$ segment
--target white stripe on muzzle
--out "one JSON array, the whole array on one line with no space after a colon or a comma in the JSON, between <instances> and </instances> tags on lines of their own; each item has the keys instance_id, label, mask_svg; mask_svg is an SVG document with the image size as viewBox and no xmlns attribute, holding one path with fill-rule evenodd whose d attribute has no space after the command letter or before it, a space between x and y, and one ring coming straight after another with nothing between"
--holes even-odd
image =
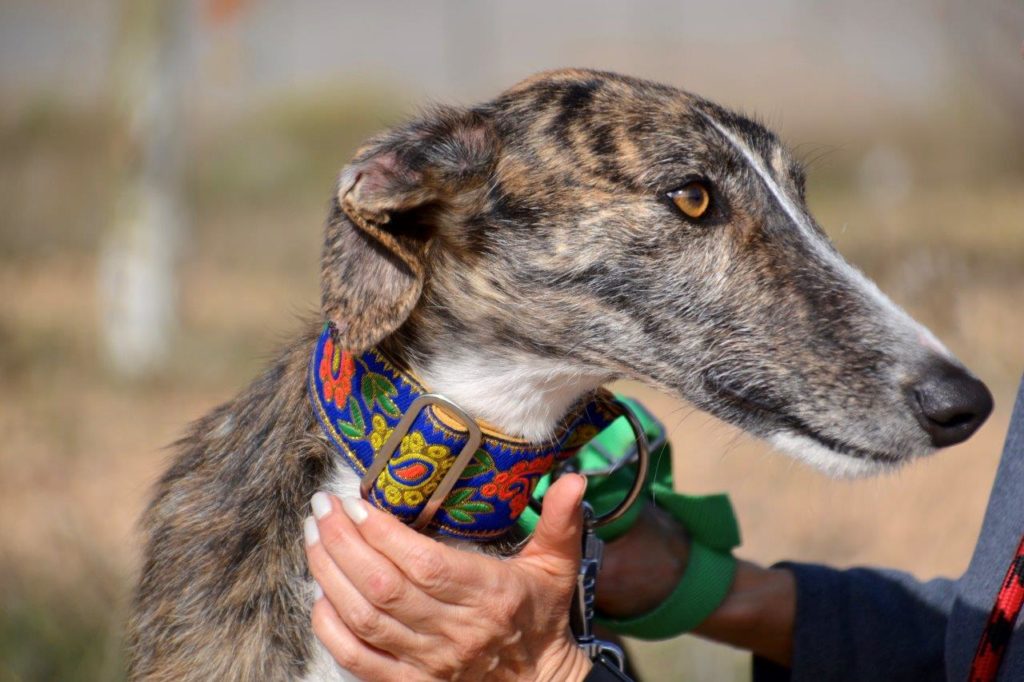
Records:
<instances>
[{"instance_id":1,"label":"white stripe on muzzle","mask_svg":"<svg viewBox=\"0 0 1024 682\"><path fill-rule=\"evenodd\" d=\"M838 255L821 234L815 229L807 215L776 181L761 158L735 133L706 112L696 109L697 113L714 127L743 157L764 184L770 194L817 255L854 289L859 291L868 299L878 305L882 313L888 316L894 328L902 327L908 333L908 337L932 351L953 358L952 354L927 328L920 324L894 303L869 279Z\"/></svg>"}]
</instances>

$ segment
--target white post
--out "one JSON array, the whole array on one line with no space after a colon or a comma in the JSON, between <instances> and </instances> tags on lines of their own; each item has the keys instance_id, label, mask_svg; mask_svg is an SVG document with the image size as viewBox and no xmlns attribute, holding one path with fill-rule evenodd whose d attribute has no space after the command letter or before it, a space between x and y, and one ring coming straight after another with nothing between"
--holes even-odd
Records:
<instances>
[{"instance_id":1,"label":"white post","mask_svg":"<svg viewBox=\"0 0 1024 682\"><path fill-rule=\"evenodd\" d=\"M121 376L138 377L157 370L166 363L177 326L176 266L186 234L187 220L182 194L184 153L183 126L183 88L188 69L188 50L192 2L185 0L124 0L122 32L117 56L115 89L125 133L120 145L122 173L112 224L105 235L98 264L99 307L103 348L111 367Z\"/></svg>"}]
</instances>

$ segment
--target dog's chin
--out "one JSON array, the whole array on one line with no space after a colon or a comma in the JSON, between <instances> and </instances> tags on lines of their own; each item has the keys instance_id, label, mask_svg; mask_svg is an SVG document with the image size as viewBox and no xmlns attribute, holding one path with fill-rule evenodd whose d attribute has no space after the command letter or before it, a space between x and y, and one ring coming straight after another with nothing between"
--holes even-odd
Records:
<instances>
[{"instance_id":1,"label":"dog's chin","mask_svg":"<svg viewBox=\"0 0 1024 682\"><path fill-rule=\"evenodd\" d=\"M863 478L893 471L914 459L916 455L899 456L880 453L858 451L853 453L835 450L807 435L785 430L776 432L765 438L773 447L789 455L834 478Z\"/></svg>"},{"instance_id":2,"label":"dog's chin","mask_svg":"<svg viewBox=\"0 0 1024 682\"><path fill-rule=\"evenodd\" d=\"M895 453L863 447L841 436L837 437L817 429L801 418L792 414L782 406L741 393L728 387L706 380L704 385L712 390L712 399L703 403L706 409L750 433L766 441L779 450L835 478L861 478L895 470L917 457L934 451L930 449Z\"/></svg>"}]
</instances>

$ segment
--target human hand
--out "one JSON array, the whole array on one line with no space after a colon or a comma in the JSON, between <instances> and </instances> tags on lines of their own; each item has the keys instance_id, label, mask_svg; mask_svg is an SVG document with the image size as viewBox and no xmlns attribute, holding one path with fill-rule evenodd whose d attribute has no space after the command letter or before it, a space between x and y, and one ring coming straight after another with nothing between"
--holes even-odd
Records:
<instances>
[{"instance_id":1,"label":"human hand","mask_svg":"<svg viewBox=\"0 0 1024 682\"><path fill-rule=\"evenodd\" d=\"M393 517L356 498L337 499L319 492L312 500L314 515L305 522L306 549L311 573L320 587L312 612L313 631L341 666L365 680L553 680L564 681L583 680L591 664L576 644L568 627L569 607L579 563L582 522L580 506L586 481L576 474L561 477L546 494L543 513L533 537L520 554L505 560L451 548L408 528Z\"/></svg>"}]
</instances>

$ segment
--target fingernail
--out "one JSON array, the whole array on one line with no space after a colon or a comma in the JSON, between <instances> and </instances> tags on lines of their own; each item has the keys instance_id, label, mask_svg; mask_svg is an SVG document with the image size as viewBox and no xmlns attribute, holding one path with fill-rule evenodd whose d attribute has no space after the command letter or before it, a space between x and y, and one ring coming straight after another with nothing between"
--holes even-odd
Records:
<instances>
[{"instance_id":1,"label":"fingernail","mask_svg":"<svg viewBox=\"0 0 1024 682\"><path fill-rule=\"evenodd\" d=\"M578 493L576 504L577 506L582 504L586 492L587 486L589 479L585 476L579 475L582 480L582 484Z\"/></svg>"},{"instance_id":2,"label":"fingernail","mask_svg":"<svg viewBox=\"0 0 1024 682\"><path fill-rule=\"evenodd\" d=\"M317 519L321 519L328 515L332 510L332 506L329 498L327 494L323 492L317 492L312 497L310 502L313 513Z\"/></svg>"},{"instance_id":3,"label":"fingernail","mask_svg":"<svg viewBox=\"0 0 1024 682\"><path fill-rule=\"evenodd\" d=\"M318 582L314 581L313 588L313 602L320 600L324 596L324 592Z\"/></svg>"},{"instance_id":4,"label":"fingernail","mask_svg":"<svg viewBox=\"0 0 1024 682\"><path fill-rule=\"evenodd\" d=\"M361 524L368 518L368 514L361 500L356 497L345 497L340 500L344 511L355 524Z\"/></svg>"},{"instance_id":5,"label":"fingernail","mask_svg":"<svg viewBox=\"0 0 1024 682\"><path fill-rule=\"evenodd\" d=\"M312 546L319 542L319 534L317 525L315 519L311 516L305 518L303 526L305 541L307 546Z\"/></svg>"}]
</instances>

